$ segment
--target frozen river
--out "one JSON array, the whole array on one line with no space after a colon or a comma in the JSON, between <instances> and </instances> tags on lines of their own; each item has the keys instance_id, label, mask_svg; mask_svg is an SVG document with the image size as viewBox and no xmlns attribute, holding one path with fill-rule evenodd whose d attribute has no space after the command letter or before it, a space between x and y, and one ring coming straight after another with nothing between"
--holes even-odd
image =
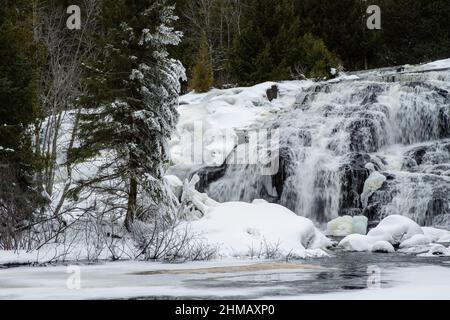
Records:
<instances>
[{"instance_id":1,"label":"frozen river","mask_svg":"<svg viewBox=\"0 0 450 320\"><path fill-rule=\"evenodd\" d=\"M146 262L111 262L93 265L32 267L21 267L0 269L0 299L206 299L360 299L450 299L450 257L422 258L397 254L393 255L335 252L333 257L303 261L277 262L235 259L181 264L166 264Z\"/></svg>"}]
</instances>

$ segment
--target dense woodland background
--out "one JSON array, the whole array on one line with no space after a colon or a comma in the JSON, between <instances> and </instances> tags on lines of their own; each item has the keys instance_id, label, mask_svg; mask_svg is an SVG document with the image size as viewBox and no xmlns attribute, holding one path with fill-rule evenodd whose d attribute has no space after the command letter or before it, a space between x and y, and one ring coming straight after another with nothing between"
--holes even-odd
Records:
<instances>
[{"instance_id":1,"label":"dense woodland background","mask_svg":"<svg viewBox=\"0 0 450 320\"><path fill-rule=\"evenodd\" d=\"M50 220L56 223L56 234L67 227L63 207L69 197L78 200L85 190L108 193L113 200L122 197L126 200L103 211L118 210L126 214L127 229L136 217L155 216L140 209L140 198L152 199L152 207L174 209L159 182L168 159L166 146L177 120L176 101L180 93L192 90L203 92L211 88L250 85L265 81L330 77L331 68L354 70L421 62L447 57L450 52L450 4L448 0L280 0L177 0L169 1L139 0L0 0L0 248L24 247L22 233ZM99 173L88 181L72 181L72 172L77 164L108 150L115 150L115 158L103 166L104 174ZM64 152L64 169L70 182L55 196L54 190L59 141L65 115L70 111L73 126L64 129L69 140ZM80 5L82 14L82 30L66 29L67 7L73 4ZM368 5L378 4L382 11L382 30L368 30L366 26ZM135 33L147 29L151 31L142 43ZM187 79L183 75L183 68L176 58L186 67ZM176 3L175 10L167 6ZM168 29L158 29L163 23ZM47 209L52 200L52 211ZM172 12L180 18L173 19Z\"/></svg>"},{"instance_id":2,"label":"dense woodland background","mask_svg":"<svg viewBox=\"0 0 450 320\"><path fill-rule=\"evenodd\" d=\"M177 55L186 66L191 80L190 87L204 89L205 84L199 84L200 78L204 81L212 81L205 86L246 85L271 80L282 80L299 78L303 75L307 77L319 77L329 75L329 67L341 64L345 70L357 70L405 64L413 64L446 57L450 51L450 4L444 0L375 0L371 1L355 0L210 0L177 0L177 12L180 17L179 25L185 34L184 41L178 49ZM368 15L366 11L369 5L378 5L381 9L381 30L368 30L366 26ZM205 79L203 73L212 73L213 77ZM204 69L212 68L212 72Z\"/></svg>"}]
</instances>

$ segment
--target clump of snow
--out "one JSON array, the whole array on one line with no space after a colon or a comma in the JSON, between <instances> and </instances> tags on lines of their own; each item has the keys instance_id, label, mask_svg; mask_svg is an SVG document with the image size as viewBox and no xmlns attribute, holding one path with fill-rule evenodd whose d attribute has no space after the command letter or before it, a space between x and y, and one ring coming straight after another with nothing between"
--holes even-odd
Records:
<instances>
[{"instance_id":1,"label":"clump of snow","mask_svg":"<svg viewBox=\"0 0 450 320\"><path fill-rule=\"evenodd\" d=\"M373 193L381 188L383 184L387 179L385 176L380 173L376 171L373 171L366 181L364 185L363 192L361 195L361 200L364 207L366 207L368 203L369 198Z\"/></svg>"},{"instance_id":2,"label":"clump of snow","mask_svg":"<svg viewBox=\"0 0 450 320\"><path fill-rule=\"evenodd\" d=\"M206 213L204 217L190 223L190 230L205 239L207 243L219 247L218 254L223 257L238 256L238 257L251 256L271 257L288 256L302 258L312 256L323 256L327 254L321 249L331 246L331 241L318 231L311 220L297 215L288 209L279 205L257 200L253 204L241 202L230 202L221 204Z\"/></svg>"},{"instance_id":3,"label":"clump of snow","mask_svg":"<svg viewBox=\"0 0 450 320\"><path fill-rule=\"evenodd\" d=\"M164 178L167 183L172 191L176 196L178 198L180 198L183 190L183 183L177 176L173 175L166 175L168 176L164 176Z\"/></svg>"},{"instance_id":4,"label":"clump of snow","mask_svg":"<svg viewBox=\"0 0 450 320\"><path fill-rule=\"evenodd\" d=\"M352 234L366 234L367 230L368 221L367 217L361 216L357 216L353 217L349 216L343 216L335 219L327 223L327 230L326 234L332 236L346 236Z\"/></svg>"},{"instance_id":5,"label":"clump of snow","mask_svg":"<svg viewBox=\"0 0 450 320\"><path fill-rule=\"evenodd\" d=\"M395 251L394 247L389 242L385 241L378 241L374 243L371 249L371 252L382 253L394 253Z\"/></svg>"},{"instance_id":6,"label":"clump of snow","mask_svg":"<svg viewBox=\"0 0 450 320\"><path fill-rule=\"evenodd\" d=\"M198 192L195 187L200 179L198 175L194 175L190 182L186 179L183 185L183 189L181 198L182 206L182 213L184 219L190 219L202 217L220 204L207 196L207 194Z\"/></svg>"},{"instance_id":7,"label":"clump of snow","mask_svg":"<svg viewBox=\"0 0 450 320\"><path fill-rule=\"evenodd\" d=\"M427 245L431 243L431 242L430 238L425 235L419 234L417 234L412 237L411 238L404 241L400 244L400 248L405 248L419 246L423 245Z\"/></svg>"},{"instance_id":8,"label":"clump of snow","mask_svg":"<svg viewBox=\"0 0 450 320\"><path fill-rule=\"evenodd\" d=\"M256 199L254 200L253 200L252 204L258 205L259 204L266 204L269 202L263 199Z\"/></svg>"}]
</instances>

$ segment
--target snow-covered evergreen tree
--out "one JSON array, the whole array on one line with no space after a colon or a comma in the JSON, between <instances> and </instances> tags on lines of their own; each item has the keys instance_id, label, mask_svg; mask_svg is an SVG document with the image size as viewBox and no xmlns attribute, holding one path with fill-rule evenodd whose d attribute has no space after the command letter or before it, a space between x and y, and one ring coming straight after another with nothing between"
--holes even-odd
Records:
<instances>
[{"instance_id":1,"label":"snow-covered evergreen tree","mask_svg":"<svg viewBox=\"0 0 450 320\"><path fill-rule=\"evenodd\" d=\"M168 149L167 142L175 128L178 117L176 107L180 90L180 79L185 78L185 70L180 62L171 58L168 51L168 47L179 45L183 33L174 30L172 25L178 19L174 14L174 7L167 4L165 0L131 0L104 1L102 14L104 31L99 37L98 41L102 50L94 61L86 61L86 84L90 94L80 99L84 109L80 133L81 145L74 154L77 159L85 161L102 154L103 162L96 174L80 182L76 194L88 186L113 193L117 193L104 184L116 180L127 196L127 210L125 225L129 230L136 215L138 195L142 192L149 196L152 203L157 204L165 201L165 188L161 180L165 165L168 161Z\"/></svg>"}]
</instances>

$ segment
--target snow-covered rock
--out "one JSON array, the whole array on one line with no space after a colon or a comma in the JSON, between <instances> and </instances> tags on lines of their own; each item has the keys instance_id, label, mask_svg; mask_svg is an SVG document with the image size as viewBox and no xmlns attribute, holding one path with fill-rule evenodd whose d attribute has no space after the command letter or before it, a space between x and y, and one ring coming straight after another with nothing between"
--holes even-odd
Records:
<instances>
[{"instance_id":1,"label":"snow-covered rock","mask_svg":"<svg viewBox=\"0 0 450 320\"><path fill-rule=\"evenodd\" d=\"M357 216L353 217L349 216L343 216L335 219L327 223L327 230L326 234L332 236L346 236L352 234L361 234L365 235L367 231L368 220L367 217L361 216Z\"/></svg>"},{"instance_id":2,"label":"snow-covered rock","mask_svg":"<svg viewBox=\"0 0 450 320\"><path fill-rule=\"evenodd\" d=\"M342 248L347 251L364 252L368 252L372 251L372 249L373 245L377 242L376 239L374 239L365 235L356 234L352 234L342 239L338 246Z\"/></svg>"},{"instance_id":3,"label":"snow-covered rock","mask_svg":"<svg viewBox=\"0 0 450 320\"><path fill-rule=\"evenodd\" d=\"M441 236L436 242L445 243L450 243L450 232L448 232L448 233Z\"/></svg>"},{"instance_id":4,"label":"snow-covered rock","mask_svg":"<svg viewBox=\"0 0 450 320\"><path fill-rule=\"evenodd\" d=\"M445 247L445 246L439 244L435 244L429 249L428 253L422 254L419 256L449 256L450 254L450 249Z\"/></svg>"},{"instance_id":5,"label":"snow-covered rock","mask_svg":"<svg viewBox=\"0 0 450 320\"><path fill-rule=\"evenodd\" d=\"M378 241L374 243L371 249L372 252L381 253L394 253L395 251L394 247L388 242L386 241Z\"/></svg>"},{"instance_id":6,"label":"snow-covered rock","mask_svg":"<svg viewBox=\"0 0 450 320\"><path fill-rule=\"evenodd\" d=\"M421 227L417 225L413 220L403 216L393 215L387 217L381 221L377 227L369 231L367 235L352 234L343 239L339 244L340 247L348 251L357 251L359 252L364 251L368 252L372 251L375 244L379 242L388 242L393 246L404 242L407 240L412 238L417 235L421 235L425 237ZM414 241L420 241L416 237Z\"/></svg>"},{"instance_id":7,"label":"snow-covered rock","mask_svg":"<svg viewBox=\"0 0 450 320\"><path fill-rule=\"evenodd\" d=\"M445 243L450 242L450 231L429 227L424 227L421 229L425 232L423 233L430 238L432 242L436 242Z\"/></svg>"},{"instance_id":8,"label":"snow-covered rock","mask_svg":"<svg viewBox=\"0 0 450 320\"><path fill-rule=\"evenodd\" d=\"M400 244L404 241L409 239L418 234L423 235L424 233L419 225L412 220L407 217L398 215L391 215L382 220L377 227L369 231L368 236L374 238L378 240L382 240L387 241L394 245Z\"/></svg>"},{"instance_id":9,"label":"snow-covered rock","mask_svg":"<svg viewBox=\"0 0 450 320\"><path fill-rule=\"evenodd\" d=\"M405 248L418 246L427 245L431 243L431 241L429 237L425 235L419 234L417 234L412 237L402 242L399 247L401 248Z\"/></svg>"},{"instance_id":10,"label":"snow-covered rock","mask_svg":"<svg viewBox=\"0 0 450 320\"><path fill-rule=\"evenodd\" d=\"M321 250L331 245L331 241L318 231L311 220L297 215L286 208L276 204L272 204L261 201L256 201L252 204L241 202L230 202L221 204L206 213L204 217L190 223L190 230L198 235L209 244L219 248L218 256L255 256L267 257L271 253L278 257L288 255L296 257L322 256L326 253Z\"/></svg>"},{"instance_id":11,"label":"snow-covered rock","mask_svg":"<svg viewBox=\"0 0 450 320\"><path fill-rule=\"evenodd\" d=\"M433 242L437 242L440 238L449 233L448 231L431 227L422 227L422 229L425 235Z\"/></svg>"}]
</instances>

